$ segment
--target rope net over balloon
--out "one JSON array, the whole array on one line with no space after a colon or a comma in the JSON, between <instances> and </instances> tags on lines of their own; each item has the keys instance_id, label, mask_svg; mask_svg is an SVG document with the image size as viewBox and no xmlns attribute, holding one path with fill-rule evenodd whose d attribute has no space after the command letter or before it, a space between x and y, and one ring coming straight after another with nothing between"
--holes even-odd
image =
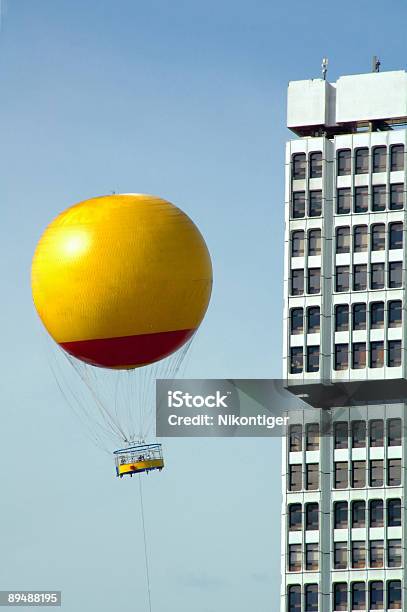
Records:
<instances>
[{"instance_id":1,"label":"rope net over balloon","mask_svg":"<svg viewBox=\"0 0 407 612\"><path fill-rule=\"evenodd\" d=\"M157 379L170 380L182 376L185 369L193 337L177 351L166 358L143 367L123 370L109 370L98 368L76 359L58 347L44 334L49 364L57 385L65 400L82 426L87 435L98 448L110 454L113 448L141 441L150 440L155 437L155 383Z\"/></svg>"}]
</instances>

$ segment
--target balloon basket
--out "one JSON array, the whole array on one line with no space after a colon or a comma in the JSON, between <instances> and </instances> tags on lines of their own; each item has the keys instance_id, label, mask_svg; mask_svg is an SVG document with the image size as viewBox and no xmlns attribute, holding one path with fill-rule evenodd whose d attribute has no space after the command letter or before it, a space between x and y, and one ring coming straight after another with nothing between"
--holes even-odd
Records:
<instances>
[{"instance_id":1,"label":"balloon basket","mask_svg":"<svg viewBox=\"0 0 407 612\"><path fill-rule=\"evenodd\" d=\"M164 466L162 448L161 444L143 444L130 445L126 448L114 451L116 470L116 475L121 478L126 475L133 476L133 474L146 473L155 470L161 471Z\"/></svg>"}]
</instances>

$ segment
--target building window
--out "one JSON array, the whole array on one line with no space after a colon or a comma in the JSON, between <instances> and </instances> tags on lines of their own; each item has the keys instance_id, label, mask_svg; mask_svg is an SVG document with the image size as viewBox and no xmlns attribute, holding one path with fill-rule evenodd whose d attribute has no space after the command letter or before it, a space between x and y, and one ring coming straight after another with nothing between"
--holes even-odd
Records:
<instances>
[{"instance_id":1,"label":"building window","mask_svg":"<svg viewBox=\"0 0 407 612\"><path fill-rule=\"evenodd\" d=\"M354 501L351 506L352 510L352 528L364 528L366 524L366 512L365 501L360 500L358 501Z\"/></svg>"},{"instance_id":2,"label":"building window","mask_svg":"<svg viewBox=\"0 0 407 612\"><path fill-rule=\"evenodd\" d=\"M333 608L334 612L346 612L348 609L348 594L347 587L348 589L347 583L334 583L333 596Z\"/></svg>"},{"instance_id":3,"label":"building window","mask_svg":"<svg viewBox=\"0 0 407 612\"><path fill-rule=\"evenodd\" d=\"M288 612L301 612L301 589L300 585L290 585L288 588Z\"/></svg>"},{"instance_id":4,"label":"building window","mask_svg":"<svg viewBox=\"0 0 407 612\"><path fill-rule=\"evenodd\" d=\"M353 290L356 291L367 290L367 264L357 264L353 266Z\"/></svg>"},{"instance_id":5,"label":"building window","mask_svg":"<svg viewBox=\"0 0 407 612\"><path fill-rule=\"evenodd\" d=\"M382 329L384 326L384 302L373 302L370 306L370 325L372 329Z\"/></svg>"},{"instance_id":6,"label":"building window","mask_svg":"<svg viewBox=\"0 0 407 612\"><path fill-rule=\"evenodd\" d=\"M385 272L384 263L371 263L371 268L370 289L384 289L384 278Z\"/></svg>"},{"instance_id":7,"label":"building window","mask_svg":"<svg viewBox=\"0 0 407 612\"><path fill-rule=\"evenodd\" d=\"M292 232L291 245L291 253L292 257L304 256L304 231L301 230Z\"/></svg>"},{"instance_id":8,"label":"building window","mask_svg":"<svg viewBox=\"0 0 407 612\"><path fill-rule=\"evenodd\" d=\"M314 229L309 231L308 236L308 256L316 256L321 254L321 229Z\"/></svg>"},{"instance_id":9,"label":"building window","mask_svg":"<svg viewBox=\"0 0 407 612\"><path fill-rule=\"evenodd\" d=\"M305 153L297 153L292 156L292 162L293 170L292 168L293 179L305 179L306 173L306 157Z\"/></svg>"},{"instance_id":10,"label":"building window","mask_svg":"<svg viewBox=\"0 0 407 612\"><path fill-rule=\"evenodd\" d=\"M354 210L355 213L364 213L368 211L368 186L361 186L359 187L355 187L355 191Z\"/></svg>"},{"instance_id":11,"label":"building window","mask_svg":"<svg viewBox=\"0 0 407 612\"><path fill-rule=\"evenodd\" d=\"M366 550L365 541L352 541L352 568L357 569L363 569L366 565Z\"/></svg>"},{"instance_id":12,"label":"building window","mask_svg":"<svg viewBox=\"0 0 407 612\"><path fill-rule=\"evenodd\" d=\"M288 509L289 523L289 531L301 531L302 527L302 509L301 504L291 504Z\"/></svg>"},{"instance_id":13,"label":"building window","mask_svg":"<svg viewBox=\"0 0 407 612\"><path fill-rule=\"evenodd\" d=\"M369 483L371 487L382 487L384 483L384 477L383 472L384 468L382 459L375 460L370 460L370 476Z\"/></svg>"},{"instance_id":14,"label":"building window","mask_svg":"<svg viewBox=\"0 0 407 612\"><path fill-rule=\"evenodd\" d=\"M369 584L369 610L383 610L384 606L384 600L383 581L371 581Z\"/></svg>"},{"instance_id":15,"label":"building window","mask_svg":"<svg viewBox=\"0 0 407 612\"><path fill-rule=\"evenodd\" d=\"M373 149L373 173L382 172L386 172L386 157L387 155L385 146L378 146Z\"/></svg>"},{"instance_id":16,"label":"building window","mask_svg":"<svg viewBox=\"0 0 407 612\"><path fill-rule=\"evenodd\" d=\"M404 206L404 184L400 183L401 184L390 184L390 210L402 210Z\"/></svg>"},{"instance_id":17,"label":"building window","mask_svg":"<svg viewBox=\"0 0 407 612\"><path fill-rule=\"evenodd\" d=\"M348 564L347 559L347 542L334 542L334 569L347 569Z\"/></svg>"},{"instance_id":18,"label":"building window","mask_svg":"<svg viewBox=\"0 0 407 612\"><path fill-rule=\"evenodd\" d=\"M366 304L363 303L353 304L352 311L352 326L353 330L362 330L366 329Z\"/></svg>"},{"instance_id":19,"label":"building window","mask_svg":"<svg viewBox=\"0 0 407 612\"><path fill-rule=\"evenodd\" d=\"M349 305L337 305L335 308L335 331L348 331L349 319Z\"/></svg>"},{"instance_id":20,"label":"building window","mask_svg":"<svg viewBox=\"0 0 407 612\"><path fill-rule=\"evenodd\" d=\"M315 463L316 464L306 464L306 490L318 490L319 486L319 464Z\"/></svg>"},{"instance_id":21,"label":"building window","mask_svg":"<svg viewBox=\"0 0 407 612\"><path fill-rule=\"evenodd\" d=\"M291 272L292 276L291 283L291 294L294 296L299 295L303 295L304 291L304 269L296 269Z\"/></svg>"},{"instance_id":22,"label":"building window","mask_svg":"<svg viewBox=\"0 0 407 612\"><path fill-rule=\"evenodd\" d=\"M338 176L351 175L351 153L350 149L339 150L337 156L337 170Z\"/></svg>"},{"instance_id":23,"label":"building window","mask_svg":"<svg viewBox=\"0 0 407 612\"><path fill-rule=\"evenodd\" d=\"M376 341L370 343L370 368L382 368L384 365L384 346L383 341Z\"/></svg>"},{"instance_id":24,"label":"building window","mask_svg":"<svg viewBox=\"0 0 407 612\"><path fill-rule=\"evenodd\" d=\"M352 448L366 448L366 421L352 421Z\"/></svg>"},{"instance_id":25,"label":"building window","mask_svg":"<svg viewBox=\"0 0 407 612\"><path fill-rule=\"evenodd\" d=\"M352 369L362 369L366 367L366 343L362 342L353 343L352 348Z\"/></svg>"},{"instance_id":26,"label":"building window","mask_svg":"<svg viewBox=\"0 0 407 612\"><path fill-rule=\"evenodd\" d=\"M319 566L319 555L318 544L314 543L306 544L306 565L305 569L308 571L314 571L318 570Z\"/></svg>"},{"instance_id":27,"label":"building window","mask_svg":"<svg viewBox=\"0 0 407 612\"><path fill-rule=\"evenodd\" d=\"M372 251L376 251L385 250L385 224L376 224L372 226L372 240L371 247Z\"/></svg>"},{"instance_id":28,"label":"building window","mask_svg":"<svg viewBox=\"0 0 407 612\"><path fill-rule=\"evenodd\" d=\"M348 422L336 422L334 425L334 433L335 449L348 448Z\"/></svg>"},{"instance_id":29,"label":"building window","mask_svg":"<svg viewBox=\"0 0 407 612\"><path fill-rule=\"evenodd\" d=\"M289 465L289 491L301 491L302 487L302 465Z\"/></svg>"},{"instance_id":30,"label":"building window","mask_svg":"<svg viewBox=\"0 0 407 612\"><path fill-rule=\"evenodd\" d=\"M302 373L303 369L303 347L291 347L290 352L290 374L297 374Z\"/></svg>"},{"instance_id":31,"label":"building window","mask_svg":"<svg viewBox=\"0 0 407 612\"><path fill-rule=\"evenodd\" d=\"M388 356L387 363L388 367L397 367L401 366L402 353L401 350L401 340L389 340L388 343Z\"/></svg>"},{"instance_id":32,"label":"building window","mask_svg":"<svg viewBox=\"0 0 407 612\"><path fill-rule=\"evenodd\" d=\"M305 192L293 192L292 197L292 218L303 218L305 215Z\"/></svg>"},{"instance_id":33,"label":"building window","mask_svg":"<svg viewBox=\"0 0 407 612\"><path fill-rule=\"evenodd\" d=\"M401 567L402 563L402 548L400 539L392 539L388 540L387 551L387 563L388 567Z\"/></svg>"},{"instance_id":34,"label":"building window","mask_svg":"<svg viewBox=\"0 0 407 612\"><path fill-rule=\"evenodd\" d=\"M317 346L308 346L307 349L307 372L317 372L319 369L319 345Z\"/></svg>"},{"instance_id":35,"label":"building window","mask_svg":"<svg viewBox=\"0 0 407 612\"><path fill-rule=\"evenodd\" d=\"M302 426L299 424L294 424L289 426L289 452L300 452L302 449Z\"/></svg>"},{"instance_id":36,"label":"building window","mask_svg":"<svg viewBox=\"0 0 407 612\"><path fill-rule=\"evenodd\" d=\"M322 212L322 191L318 190L319 191L309 191L309 217L316 217L321 216Z\"/></svg>"},{"instance_id":37,"label":"building window","mask_svg":"<svg viewBox=\"0 0 407 612\"><path fill-rule=\"evenodd\" d=\"M344 292L349 290L349 266L336 266L336 283L335 290L338 292Z\"/></svg>"},{"instance_id":38,"label":"building window","mask_svg":"<svg viewBox=\"0 0 407 612\"><path fill-rule=\"evenodd\" d=\"M368 148L360 148L356 149L355 156L355 174L365 174L369 172L369 152Z\"/></svg>"},{"instance_id":39,"label":"building window","mask_svg":"<svg viewBox=\"0 0 407 612\"><path fill-rule=\"evenodd\" d=\"M351 588L352 610L366 610L366 599L365 582L353 582Z\"/></svg>"},{"instance_id":40,"label":"building window","mask_svg":"<svg viewBox=\"0 0 407 612\"><path fill-rule=\"evenodd\" d=\"M289 557L288 569L292 572L301 571L302 567L301 559L302 557L302 549L301 544L289 544L289 550L288 559Z\"/></svg>"},{"instance_id":41,"label":"building window","mask_svg":"<svg viewBox=\"0 0 407 612\"><path fill-rule=\"evenodd\" d=\"M402 285L402 262L389 262L389 288L400 288Z\"/></svg>"},{"instance_id":42,"label":"building window","mask_svg":"<svg viewBox=\"0 0 407 612\"><path fill-rule=\"evenodd\" d=\"M386 207L386 185L374 185L373 188L372 206L372 210L377 212L380 211L384 211Z\"/></svg>"},{"instance_id":43,"label":"building window","mask_svg":"<svg viewBox=\"0 0 407 612\"><path fill-rule=\"evenodd\" d=\"M384 544L383 540L370 540L369 560L369 564L371 568L382 568L384 565Z\"/></svg>"},{"instance_id":44,"label":"building window","mask_svg":"<svg viewBox=\"0 0 407 612\"><path fill-rule=\"evenodd\" d=\"M391 223L389 227L390 227L390 232L389 249L403 249L403 222L398 222L396 223Z\"/></svg>"},{"instance_id":45,"label":"building window","mask_svg":"<svg viewBox=\"0 0 407 612\"><path fill-rule=\"evenodd\" d=\"M387 501L387 527L401 527L401 499L391 499Z\"/></svg>"},{"instance_id":46,"label":"building window","mask_svg":"<svg viewBox=\"0 0 407 612\"><path fill-rule=\"evenodd\" d=\"M320 330L320 307L316 306L317 307L312 307L308 308L307 313L307 333L318 333Z\"/></svg>"},{"instance_id":47,"label":"building window","mask_svg":"<svg viewBox=\"0 0 407 612\"><path fill-rule=\"evenodd\" d=\"M387 486L401 486L401 459L388 459L388 463Z\"/></svg>"},{"instance_id":48,"label":"building window","mask_svg":"<svg viewBox=\"0 0 407 612\"><path fill-rule=\"evenodd\" d=\"M319 450L319 423L311 423L306 425L306 451L312 451Z\"/></svg>"},{"instance_id":49,"label":"building window","mask_svg":"<svg viewBox=\"0 0 407 612\"><path fill-rule=\"evenodd\" d=\"M390 151L390 160L391 158L390 167L391 171L397 171L404 170L404 146L405 145L401 144L391 146Z\"/></svg>"},{"instance_id":50,"label":"building window","mask_svg":"<svg viewBox=\"0 0 407 612\"><path fill-rule=\"evenodd\" d=\"M335 344L335 370L344 370L348 368L348 344Z\"/></svg>"},{"instance_id":51,"label":"building window","mask_svg":"<svg viewBox=\"0 0 407 612\"><path fill-rule=\"evenodd\" d=\"M291 334L295 335L302 334L303 332L303 309L301 308L295 308L291 310Z\"/></svg>"},{"instance_id":52,"label":"building window","mask_svg":"<svg viewBox=\"0 0 407 612\"><path fill-rule=\"evenodd\" d=\"M348 486L348 462L335 462L334 467L335 468L334 473L334 489L346 489Z\"/></svg>"},{"instance_id":53,"label":"building window","mask_svg":"<svg viewBox=\"0 0 407 612\"><path fill-rule=\"evenodd\" d=\"M366 225L359 225L354 227L353 240L353 246L354 252L363 252L367 251L368 245L368 229Z\"/></svg>"},{"instance_id":54,"label":"building window","mask_svg":"<svg viewBox=\"0 0 407 612\"><path fill-rule=\"evenodd\" d=\"M305 608L304 612L318 612L318 584L307 584L305 587Z\"/></svg>"},{"instance_id":55,"label":"building window","mask_svg":"<svg viewBox=\"0 0 407 612\"><path fill-rule=\"evenodd\" d=\"M370 447L384 447L384 421L380 419L376 420L371 420L369 424L370 434Z\"/></svg>"},{"instance_id":56,"label":"building window","mask_svg":"<svg viewBox=\"0 0 407 612\"><path fill-rule=\"evenodd\" d=\"M340 502L335 502L334 507L334 529L346 529L348 526L348 503L345 501L338 501Z\"/></svg>"},{"instance_id":57,"label":"building window","mask_svg":"<svg viewBox=\"0 0 407 612\"><path fill-rule=\"evenodd\" d=\"M307 503L306 506L306 530L319 530L319 510L318 503Z\"/></svg>"},{"instance_id":58,"label":"building window","mask_svg":"<svg viewBox=\"0 0 407 612\"><path fill-rule=\"evenodd\" d=\"M309 154L310 174L310 178L322 178L322 152L313 152Z\"/></svg>"},{"instance_id":59,"label":"building window","mask_svg":"<svg viewBox=\"0 0 407 612\"><path fill-rule=\"evenodd\" d=\"M395 418L387 420L387 440L388 446L401 446L402 432L402 420L399 418Z\"/></svg>"},{"instance_id":60,"label":"building window","mask_svg":"<svg viewBox=\"0 0 407 612\"><path fill-rule=\"evenodd\" d=\"M351 192L350 188L341 188L337 190L337 214L349 214L351 206Z\"/></svg>"},{"instance_id":61,"label":"building window","mask_svg":"<svg viewBox=\"0 0 407 612\"><path fill-rule=\"evenodd\" d=\"M352 461L352 488L364 488L366 485L366 461Z\"/></svg>"},{"instance_id":62,"label":"building window","mask_svg":"<svg viewBox=\"0 0 407 612\"><path fill-rule=\"evenodd\" d=\"M338 227L336 230L336 254L345 253L350 253L350 229L349 225L344 227Z\"/></svg>"},{"instance_id":63,"label":"building window","mask_svg":"<svg viewBox=\"0 0 407 612\"><path fill-rule=\"evenodd\" d=\"M388 305L388 324L389 328L401 326L402 322L402 304L401 300L397 300L393 301L390 301Z\"/></svg>"},{"instance_id":64,"label":"building window","mask_svg":"<svg viewBox=\"0 0 407 612\"><path fill-rule=\"evenodd\" d=\"M383 527L384 525L384 505L383 500L371 500L369 504L369 524L370 528Z\"/></svg>"},{"instance_id":65,"label":"building window","mask_svg":"<svg viewBox=\"0 0 407 612\"><path fill-rule=\"evenodd\" d=\"M370 447L384 446L384 423L382 419L376 419L369 422L370 434Z\"/></svg>"},{"instance_id":66,"label":"building window","mask_svg":"<svg viewBox=\"0 0 407 612\"><path fill-rule=\"evenodd\" d=\"M316 294L320 293L320 269L318 268L309 268L308 271L308 293L311 294Z\"/></svg>"},{"instance_id":67,"label":"building window","mask_svg":"<svg viewBox=\"0 0 407 612\"><path fill-rule=\"evenodd\" d=\"M402 601L401 580L392 580L387 583L387 609L402 609Z\"/></svg>"}]
</instances>

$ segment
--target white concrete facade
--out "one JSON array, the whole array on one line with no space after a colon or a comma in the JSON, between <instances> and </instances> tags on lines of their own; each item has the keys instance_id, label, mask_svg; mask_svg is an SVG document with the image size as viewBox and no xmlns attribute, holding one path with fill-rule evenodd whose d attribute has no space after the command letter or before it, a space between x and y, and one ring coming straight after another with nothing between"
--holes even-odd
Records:
<instances>
[{"instance_id":1,"label":"white concrete facade","mask_svg":"<svg viewBox=\"0 0 407 612\"><path fill-rule=\"evenodd\" d=\"M407 125L407 74L403 71L341 77L334 85L319 79L289 83L287 126L297 133L310 133L317 126L315 133L288 141L286 148L283 372L286 379L305 383L319 380L341 382L401 380L407 378L406 253L406 207L407 128L387 129L401 117ZM283 443L282 565L281 612L335 612L343 610L384 610L407 609L404 529L407 518L403 507L406 483L405 403L335 407L327 411L312 408L292 416L291 425L301 425ZM335 503L347 504L347 524L335 529ZM318 424L320 433L325 431L327 419L333 423L329 434L321 435L317 444L306 427ZM317 503L318 521L307 528L308 513L315 510ZM334 434L347 424L347 441ZM390 120L383 131L377 131L376 120ZM361 426L366 428L364 443L358 438ZM358 519L353 527L352 512Z\"/></svg>"}]
</instances>

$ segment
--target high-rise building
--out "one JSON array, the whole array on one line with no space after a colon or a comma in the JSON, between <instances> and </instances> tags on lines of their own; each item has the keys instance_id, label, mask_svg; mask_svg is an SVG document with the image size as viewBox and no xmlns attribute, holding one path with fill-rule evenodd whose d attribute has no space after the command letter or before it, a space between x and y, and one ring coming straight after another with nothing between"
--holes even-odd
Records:
<instances>
[{"instance_id":1,"label":"high-rise building","mask_svg":"<svg viewBox=\"0 0 407 612\"><path fill-rule=\"evenodd\" d=\"M406 225L407 77L405 70L340 77L335 84L321 79L290 82L288 90L288 127L296 136L286 146L285 221L285 263L284 376L310 407L293 416L283 448L282 577L281 612L323 612L407 609L405 547L406 514L405 509L406 472L405 423L407 358L406 275L405 229Z\"/></svg>"}]
</instances>

